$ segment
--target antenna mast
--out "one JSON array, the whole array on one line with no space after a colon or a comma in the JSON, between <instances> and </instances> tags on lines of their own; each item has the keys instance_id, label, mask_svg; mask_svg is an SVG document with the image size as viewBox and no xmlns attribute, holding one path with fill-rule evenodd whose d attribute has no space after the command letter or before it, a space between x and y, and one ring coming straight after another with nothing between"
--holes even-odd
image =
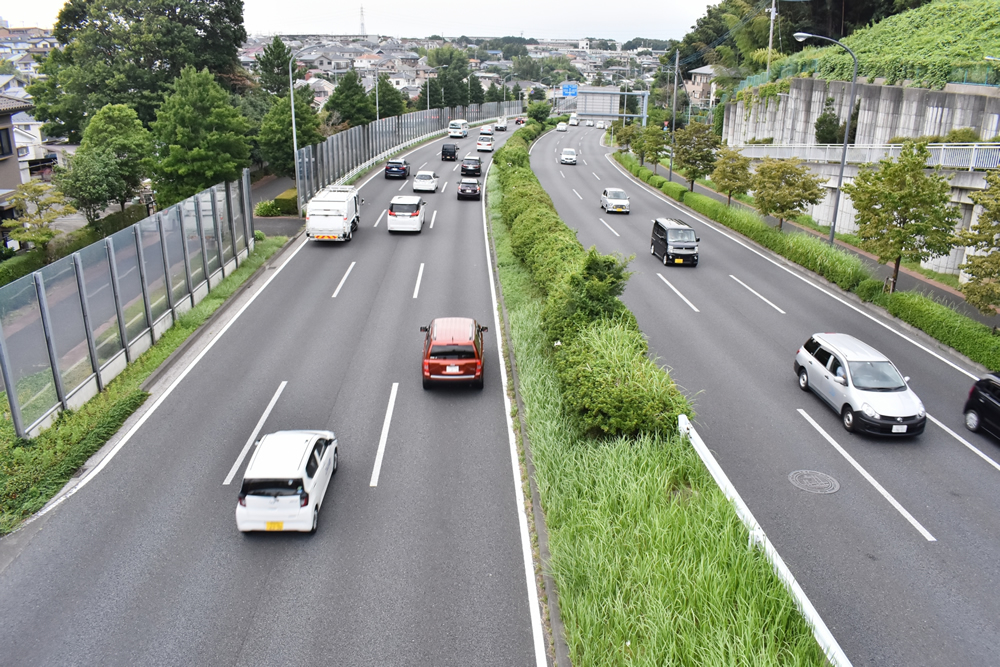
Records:
<instances>
[{"instance_id":1,"label":"antenna mast","mask_svg":"<svg viewBox=\"0 0 1000 667\"><path fill-rule=\"evenodd\" d=\"M366 30L365 30L364 13L363 5L361 5L360 12L360 34L366 38L367 36Z\"/></svg>"}]
</instances>

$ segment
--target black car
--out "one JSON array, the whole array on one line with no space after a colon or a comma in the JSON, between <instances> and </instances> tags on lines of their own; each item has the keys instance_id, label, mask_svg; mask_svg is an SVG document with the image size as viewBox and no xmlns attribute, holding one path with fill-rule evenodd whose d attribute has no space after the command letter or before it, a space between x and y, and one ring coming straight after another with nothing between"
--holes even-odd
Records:
<instances>
[{"instance_id":1,"label":"black car","mask_svg":"<svg viewBox=\"0 0 1000 667\"><path fill-rule=\"evenodd\" d=\"M971 431L985 431L996 437L1000 437L1000 374L991 374L977 381L971 389L967 400L963 409L965 425Z\"/></svg>"},{"instance_id":2,"label":"black car","mask_svg":"<svg viewBox=\"0 0 1000 667\"><path fill-rule=\"evenodd\" d=\"M404 159L399 158L395 159L392 159L387 162L385 168L385 178L408 178L410 174L410 165L408 161Z\"/></svg>"},{"instance_id":3,"label":"black car","mask_svg":"<svg viewBox=\"0 0 1000 667\"><path fill-rule=\"evenodd\" d=\"M467 157L463 159L461 166L461 176L480 176L482 172L482 164L480 158L476 157Z\"/></svg>"},{"instance_id":4,"label":"black car","mask_svg":"<svg viewBox=\"0 0 1000 667\"><path fill-rule=\"evenodd\" d=\"M479 180L470 178L465 178L460 181L457 194L457 199L460 200L470 198L481 200L481 185Z\"/></svg>"},{"instance_id":5,"label":"black car","mask_svg":"<svg viewBox=\"0 0 1000 667\"><path fill-rule=\"evenodd\" d=\"M441 157L442 161L446 160L457 161L457 155L458 145L451 143L447 143L442 145L441 153Z\"/></svg>"},{"instance_id":6,"label":"black car","mask_svg":"<svg viewBox=\"0 0 1000 667\"><path fill-rule=\"evenodd\" d=\"M675 264L689 264L696 267L699 261L698 246L700 239L692 228L686 223L678 220L663 218L656 218L653 222L650 253L655 257L661 257L664 265Z\"/></svg>"}]
</instances>

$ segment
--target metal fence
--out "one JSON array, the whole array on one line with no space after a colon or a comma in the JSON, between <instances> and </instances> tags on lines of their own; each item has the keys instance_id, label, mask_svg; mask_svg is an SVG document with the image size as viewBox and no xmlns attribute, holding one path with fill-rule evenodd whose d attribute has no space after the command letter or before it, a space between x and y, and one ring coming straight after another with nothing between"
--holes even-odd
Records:
<instances>
[{"instance_id":1,"label":"metal fence","mask_svg":"<svg viewBox=\"0 0 1000 667\"><path fill-rule=\"evenodd\" d=\"M812 74L818 70L820 65L819 59L799 58L792 58L780 65L774 65L769 78L766 72L749 76L740 82L735 88L736 92L748 87L754 87L759 86L771 80L776 80L794 77L804 73ZM991 65L983 64L981 65L952 67L946 78L946 83L970 84L992 86L1000 85L1000 69ZM909 69L903 78L908 80L919 81L932 71L930 67L914 67Z\"/></svg>"},{"instance_id":2,"label":"metal fence","mask_svg":"<svg viewBox=\"0 0 1000 667\"><path fill-rule=\"evenodd\" d=\"M969 171L995 169L1000 165L1000 145L992 143L982 144L929 144L930 157L927 162L928 167L940 166L944 168ZM767 157L780 158L790 158L795 157L808 162L817 162L840 163L843 149L842 144L818 145L780 145L748 144L738 147L744 156L756 159ZM856 164L867 164L877 162L886 157L898 159L902 148L901 144L888 144L884 145L848 145L847 161Z\"/></svg>"},{"instance_id":3,"label":"metal fence","mask_svg":"<svg viewBox=\"0 0 1000 667\"><path fill-rule=\"evenodd\" d=\"M243 261L254 247L249 170L245 170L240 181L216 185L0 289L0 371L13 425L19 437L34 437L62 410L79 408L161 337L178 316L199 302Z\"/></svg>"},{"instance_id":4,"label":"metal fence","mask_svg":"<svg viewBox=\"0 0 1000 667\"><path fill-rule=\"evenodd\" d=\"M446 131L450 120L463 118L471 123L483 122L503 116L513 116L521 113L522 103L516 100L461 107L425 110L386 118L361 126L356 126L327 138L324 142L300 148L298 152L299 189L298 196L299 211L322 187L349 179L404 148Z\"/></svg>"}]
</instances>

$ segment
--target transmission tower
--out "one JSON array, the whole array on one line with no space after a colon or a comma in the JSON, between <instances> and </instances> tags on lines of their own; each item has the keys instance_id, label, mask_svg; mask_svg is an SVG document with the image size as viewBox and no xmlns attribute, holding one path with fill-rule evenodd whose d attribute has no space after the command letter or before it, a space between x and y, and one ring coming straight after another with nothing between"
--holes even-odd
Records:
<instances>
[{"instance_id":1,"label":"transmission tower","mask_svg":"<svg viewBox=\"0 0 1000 667\"><path fill-rule=\"evenodd\" d=\"M360 34L364 37L368 36L365 29L364 14L363 4L360 9Z\"/></svg>"}]
</instances>

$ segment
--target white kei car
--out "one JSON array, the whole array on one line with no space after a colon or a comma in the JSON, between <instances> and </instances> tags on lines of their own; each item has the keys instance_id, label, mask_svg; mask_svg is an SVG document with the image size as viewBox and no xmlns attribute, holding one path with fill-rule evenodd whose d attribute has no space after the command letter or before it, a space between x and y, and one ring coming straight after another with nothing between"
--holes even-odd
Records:
<instances>
[{"instance_id":1,"label":"white kei car","mask_svg":"<svg viewBox=\"0 0 1000 667\"><path fill-rule=\"evenodd\" d=\"M624 191L618 188L607 188L602 191L600 207L607 212L619 212L629 214L630 210L630 205L629 198Z\"/></svg>"},{"instance_id":2,"label":"white kei car","mask_svg":"<svg viewBox=\"0 0 1000 667\"><path fill-rule=\"evenodd\" d=\"M330 431L295 430L272 433L260 439L244 474L235 514L238 531L284 531L315 532L318 526L318 515L338 463L338 444L335 434Z\"/></svg>"},{"instance_id":3,"label":"white kei car","mask_svg":"<svg viewBox=\"0 0 1000 667\"><path fill-rule=\"evenodd\" d=\"M439 178L437 174L431 171L423 170L425 171L418 171L414 178L412 188L414 192L421 191L437 192Z\"/></svg>"}]
</instances>

